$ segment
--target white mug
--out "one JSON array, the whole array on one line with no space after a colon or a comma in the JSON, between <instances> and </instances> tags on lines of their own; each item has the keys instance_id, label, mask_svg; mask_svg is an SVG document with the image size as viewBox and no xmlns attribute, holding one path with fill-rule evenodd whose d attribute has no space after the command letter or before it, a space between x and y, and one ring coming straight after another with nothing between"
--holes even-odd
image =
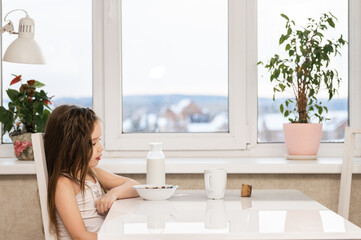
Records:
<instances>
[{"instance_id":1,"label":"white mug","mask_svg":"<svg viewBox=\"0 0 361 240\"><path fill-rule=\"evenodd\" d=\"M225 194L227 179L227 173L225 169L210 169L204 171L204 175L205 187L207 195L208 198L213 199L223 199Z\"/></svg>"}]
</instances>

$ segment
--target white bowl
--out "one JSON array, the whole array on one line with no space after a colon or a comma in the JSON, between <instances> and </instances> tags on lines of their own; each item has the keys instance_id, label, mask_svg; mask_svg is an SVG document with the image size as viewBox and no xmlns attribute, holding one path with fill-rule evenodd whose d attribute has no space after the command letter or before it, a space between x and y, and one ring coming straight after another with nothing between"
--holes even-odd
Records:
<instances>
[{"instance_id":1,"label":"white bowl","mask_svg":"<svg viewBox=\"0 0 361 240\"><path fill-rule=\"evenodd\" d=\"M165 185L161 186L147 185L135 185L133 187L143 199L148 200L156 201L165 200L172 196L175 191L178 187L177 185Z\"/></svg>"}]
</instances>

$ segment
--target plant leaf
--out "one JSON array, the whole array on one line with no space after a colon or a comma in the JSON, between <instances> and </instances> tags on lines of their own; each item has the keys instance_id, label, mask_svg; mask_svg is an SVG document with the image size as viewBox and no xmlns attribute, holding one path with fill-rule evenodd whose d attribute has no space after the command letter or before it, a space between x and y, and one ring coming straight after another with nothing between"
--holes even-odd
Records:
<instances>
[{"instance_id":1,"label":"plant leaf","mask_svg":"<svg viewBox=\"0 0 361 240\"><path fill-rule=\"evenodd\" d=\"M13 126L13 115L10 111L6 110L3 106L0 106L0 122L4 124L3 134L7 132L10 132Z\"/></svg>"},{"instance_id":2,"label":"plant leaf","mask_svg":"<svg viewBox=\"0 0 361 240\"><path fill-rule=\"evenodd\" d=\"M35 80L35 83L31 86L36 88L40 88L46 85L40 82Z\"/></svg>"},{"instance_id":3,"label":"plant leaf","mask_svg":"<svg viewBox=\"0 0 361 240\"><path fill-rule=\"evenodd\" d=\"M13 101L13 102L17 100L19 93L17 90L11 89L7 89L6 91L8 96L11 101Z\"/></svg>"},{"instance_id":4,"label":"plant leaf","mask_svg":"<svg viewBox=\"0 0 361 240\"><path fill-rule=\"evenodd\" d=\"M282 103L280 106L280 112L283 113L284 112L284 108Z\"/></svg>"},{"instance_id":5,"label":"plant leaf","mask_svg":"<svg viewBox=\"0 0 361 240\"><path fill-rule=\"evenodd\" d=\"M335 28L335 25L332 19L333 18L328 18L327 21L330 26L334 28Z\"/></svg>"},{"instance_id":6,"label":"plant leaf","mask_svg":"<svg viewBox=\"0 0 361 240\"><path fill-rule=\"evenodd\" d=\"M280 14L281 16L287 20L289 20L289 18L284 14Z\"/></svg>"},{"instance_id":7,"label":"plant leaf","mask_svg":"<svg viewBox=\"0 0 361 240\"><path fill-rule=\"evenodd\" d=\"M280 45L286 40L286 36L282 34L279 40L279 45Z\"/></svg>"}]
</instances>

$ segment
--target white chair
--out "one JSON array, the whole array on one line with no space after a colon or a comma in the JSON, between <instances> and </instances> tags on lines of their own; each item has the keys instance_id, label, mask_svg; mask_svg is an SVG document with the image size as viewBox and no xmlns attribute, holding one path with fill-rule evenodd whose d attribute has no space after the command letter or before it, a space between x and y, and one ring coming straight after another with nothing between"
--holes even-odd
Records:
<instances>
[{"instance_id":1,"label":"white chair","mask_svg":"<svg viewBox=\"0 0 361 240\"><path fill-rule=\"evenodd\" d=\"M361 129L346 127L345 131L344 142L344 150L342 163L342 167L340 185L340 189L338 209L338 214L348 220L349 215L349 211L351 192L351 187L353 168L353 163L355 143L355 138L356 134L361 134Z\"/></svg>"},{"instance_id":2,"label":"white chair","mask_svg":"<svg viewBox=\"0 0 361 240\"><path fill-rule=\"evenodd\" d=\"M32 134L32 143L33 147L34 157L36 168L36 172L38 187L40 202L42 217L43 221L43 225L45 240L55 240L56 238L55 234L50 233L49 228L49 219L47 203L47 196L48 176L46 164L45 152L44 145L44 134L40 133Z\"/></svg>"}]
</instances>

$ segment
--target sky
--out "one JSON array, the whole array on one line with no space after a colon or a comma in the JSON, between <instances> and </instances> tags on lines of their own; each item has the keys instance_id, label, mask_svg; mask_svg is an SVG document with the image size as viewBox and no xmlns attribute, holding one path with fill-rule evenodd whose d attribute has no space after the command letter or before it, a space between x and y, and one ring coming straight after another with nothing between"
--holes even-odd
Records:
<instances>
[{"instance_id":1,"label":"sky","mask_svg":"<svg viewBox=\"0 0 361 240\"><path fill-rule=\"evenodd\" d=\"M228 87L227 81L228 75L227 67L228 63L228 32L227 1L218 0L124 0L122 7L123 16L122 35L123 86L125 95L140 94L165 94L169 93L182 94L227 95ZM136 68L132 66L140 66Z\"/></svg>"},{"instance_id":2,"label":"sky","mask_svg":"<svg viewBox=\"0 0 361 240\"><path fill-rule=\"evenodd\" d=\"M227 0L123 0L122 44L123 86L125 95L142 94L176 94L227 95L228 87L228 59ZM35 21L35 38L41 46L47 62L45 65L29 65L3 62L3 89L6 89L12 78L11 74L23 74L24 80L35 79L47 84L45 90L51 95L58 97L81 97L92 96L91 17L91 0L64 1L54 0L3 0L3 13L18 8L24 8ZM347 39L347 0L258 0L259 60L266 60L277 51L278 39L283 30L284 22L279 14L284 13L301 25L307 17L318 18L321 12L330 11L340 19L336 26ZM273 93L264 72L259 70L259 97L272 97ZM338 65L342 66L339 73L347 81L347 51L345 47L342 59L338 59ZM16 37L3 33L3 51ZM10 14L8 18L13 20L16 31L19 18L24 16L22 12ZM347 82L340 91L341 98L347 96Z\"/></svg>"},{"instance_id":3,"label":"sky","mask_svg":"<svg viewBox=\"0 0 361 240\"><path fill-rule=\"evenodd\" d=\"M227 95L228 89L228 71L227 67L228 57L228 34L227 27L228 18L227 1L223 0L124 0L122 8L123 12L122 38L123 82L123 91L126 95L139 94L158 94L177 93L213 95ZM330 11L339 18L337 28L347 40L347 0L258 0L258 56L259 60L267 59L279 50L278 40L283 31L285 23L279 13L285 13L303 27L308 17L318 18L322 13ZM259 97L272 97L273 91L266 74L260 68L259 75ZM343 58L337 60L341 77L347 80L347 46L342 51ZM341 97L347 97L347 83L345 80L339 92ZM326 93L320 96L327 97ZM135 69L131 66L139 66Z\"/></svg>"}]
</instances>

